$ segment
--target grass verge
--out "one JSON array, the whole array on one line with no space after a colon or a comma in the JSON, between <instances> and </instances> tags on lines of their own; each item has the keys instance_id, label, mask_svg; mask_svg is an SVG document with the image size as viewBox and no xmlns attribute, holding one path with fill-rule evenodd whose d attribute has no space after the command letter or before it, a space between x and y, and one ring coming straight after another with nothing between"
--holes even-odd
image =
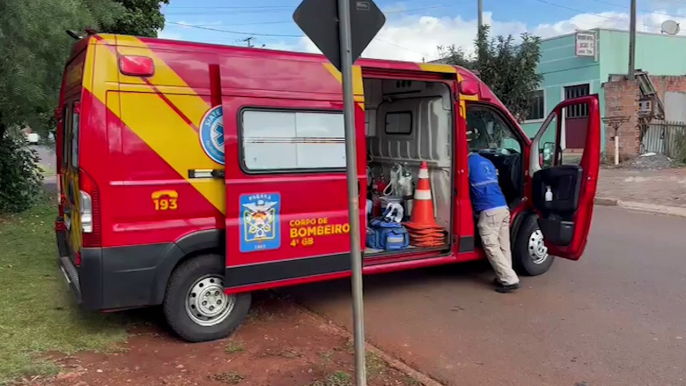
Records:
<instances>
[{"instance_id":1,"label":"grass verge","mask_svg":"<svg viewBox=\"0 0 686 386\"><path fill-rule=\"evenodd\" d=\"M45 177L51 176L55 176L56 174L55 170L50 167L50 166L39 163L38 162L37 166L41 172L41 174Z\"/></svg>"},{"instance_id":2,"label":"grass verge","mask_svg":"<svg viewBox=\"0 0 686 386\"><path fill-rule=\"evenodd\" d=\"M58 369L55 364L41 358L40 353L51 351L70 353L82 350L109 350L115 347L114 343L122 341L126 338L124 317L117 315L106 315L80 312L73 301L66 285L56 267L56 249L53 225L56 209L48 205L42 205L21 214L0 217L0 281L2 288L0 295L0 369L0 386L12 380L27 375L53 375Z\"/></svg>"}]
</instances>

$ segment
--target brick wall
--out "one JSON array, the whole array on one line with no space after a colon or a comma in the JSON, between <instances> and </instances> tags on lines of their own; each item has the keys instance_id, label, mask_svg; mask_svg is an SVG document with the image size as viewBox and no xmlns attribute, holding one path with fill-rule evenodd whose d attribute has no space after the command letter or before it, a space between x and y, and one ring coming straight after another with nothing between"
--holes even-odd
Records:
<instances>
[{"instance_id":1,"label":"brick wall","mask_svg":"<svg viewBox=\"0 0 686 386\"><path fill-rule=\"evenodd\" d=\"M603 117L623 116L630 117L629 121L623 124L618 131L620 154L620 158L624 159L638 156L640 148L640 134L638 126L638 104L640 93L637 82L633 80L627 80L624 75L610 75L608 82L602 84L605 94L605 109ZM650 76L653 86L664 103L665 92L686 92L686 76ZM614 142L615 132L612 126L605 124L605 154L609 157L614 157Z\"/></svg>"}]
</instances>

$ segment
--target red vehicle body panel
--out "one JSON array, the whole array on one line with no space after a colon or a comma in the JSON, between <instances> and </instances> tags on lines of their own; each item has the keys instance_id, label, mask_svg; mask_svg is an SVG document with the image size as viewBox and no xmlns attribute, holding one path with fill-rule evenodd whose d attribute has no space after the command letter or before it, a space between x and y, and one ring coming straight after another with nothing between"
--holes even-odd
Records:
<instances>
[{"instance_id":1,"label":"red vehicle body panel","mask_svg":"<svg viewBox=\"0 0 686 386\"><path fill-rule=\"evenodd\" d=\"M79 41L67 66L59 110L71 108L70 102L79 101L79 138L69 143L74 124L65 115L58 124L57 149L60 182L63 197L60 211L70 212L71 225L60 253L84 262L78 272L102 272L102 282L93 282L95 295L81 294L92 309L122 308L161 303L168 276L180 260L199 253L226 253L227 292L240 292L349 276L344 263L349 249L349 234L342 231L307 246L289 246L294 221L314 218L322 221L318 225L344 226L348 222L345 171L265 174L247 172L241 156L240 112L252 108L340 111L342 107L340 74L320 55L223 46L114 35L91 35ZM475 231L467 169L468 142L459 140L466 137L465 104L474 101L493 106L517 127L516 121L493 93L471 72L454 66L360 59L355 66L356 124L359 149L365 149L362 78L380 78L439 81L447 84L456 96L454 112L455 132L454 170L453 241L449 254L432 252L365 260L364 273L370 274L474 260L484 256L474 245ZM281 243L278 249L256 253L241 253L239 201L244 194L265 194L280 193ZM212 160L203 149L200 134L207 112L220 105L223 112L225 166ZM340 268L283 275L279 271L292 269L277 264L337 256ZM138 56L153 59L154 75L138 76L120 72L121 58ZM93 233L81 233L81 190L93 196ZM358 150L358 173L362 195L366 194L365 152ZM524 165L528 165L530 139L519 129ZM222 170L225 178L193 178L195 171ZM477 85L478 95L460 95L460 84ZM78 145L78 165L74 166L72 154L60 154L73 143ZM532 209L526 199L512 212L513 218ZM524 192L530 192L530 178L524 178ZM255 278L245 281L242 272L250 272ZM82 287L95 279L81 279ZM63 228L61 216L56 226Z\"/></svg>"}]
</instances>

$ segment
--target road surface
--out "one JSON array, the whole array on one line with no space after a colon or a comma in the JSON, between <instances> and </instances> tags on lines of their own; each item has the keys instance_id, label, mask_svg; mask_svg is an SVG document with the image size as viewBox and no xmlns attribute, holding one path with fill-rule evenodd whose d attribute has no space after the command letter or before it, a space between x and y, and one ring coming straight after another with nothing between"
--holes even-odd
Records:
<instances>
[{"instance_id":1,"label":"road surface","mask_svg":"<svg viewBox=\"0 0 686 386\"><path fill-rule=\"evenodd\" d=\"M502 295L494 292L490 285L493 275L487 270L459 266L375 276L365 279L366 332L368 340L444 384L465 386L478 385L568 385L572 386L619 385L686 385L686 219L626 211L617 208L597 207L589 243L582 261L572 262L558 259L546 275L523 279L524 288L519 293ZM287 291L309 307L351 330L349 282L343 281L292 288Z\"/></svg>"}]
</instances>

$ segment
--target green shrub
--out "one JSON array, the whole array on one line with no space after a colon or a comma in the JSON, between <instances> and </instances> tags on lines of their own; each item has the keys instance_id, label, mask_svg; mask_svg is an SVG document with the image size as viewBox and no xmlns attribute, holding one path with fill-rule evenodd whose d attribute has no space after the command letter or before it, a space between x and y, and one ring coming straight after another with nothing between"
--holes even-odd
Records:
<instances>
[{"instance_id":1,"label":"green shrub","mask_svg":"<svg viewBox=\"0 0 686 386\"><path fill-rule=\"evenodd\" d=\"M0 140L0 213L17 213L26 210L43 199L43 192L42 185L43 177L37 165L38 157L37 153L29 147L25 138L18 129L8 129Z\"/></svg>"},{"instance_id":2,"label":"green shrub","mask_svg":"<svg viewBox=\"0 0 686 386\"><path fill-rule=\"evenodd\" d=\"M672 135L674 135L674 139L672 142L675 146L671 154L675 162L682 165L686 164L686 129L681 129L679 130L674 130Z\"/></svg>"}]
</instances>

